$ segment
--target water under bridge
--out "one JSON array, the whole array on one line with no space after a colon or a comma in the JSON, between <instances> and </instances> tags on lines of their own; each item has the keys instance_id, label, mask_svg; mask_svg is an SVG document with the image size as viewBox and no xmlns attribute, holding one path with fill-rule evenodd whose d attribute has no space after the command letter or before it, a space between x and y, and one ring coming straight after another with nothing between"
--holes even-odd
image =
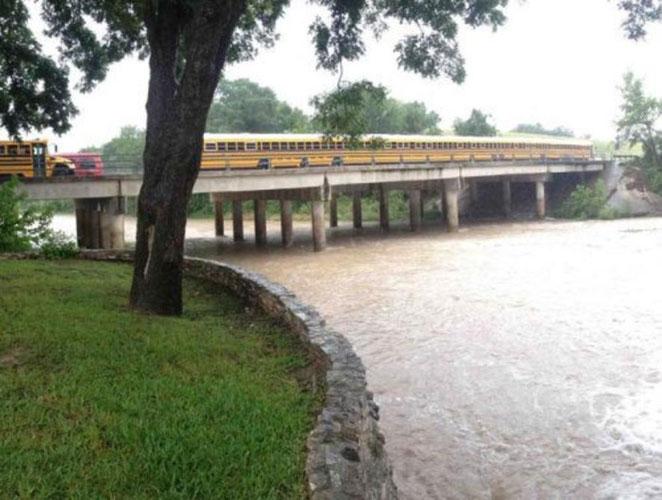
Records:
<instances>
[{"instance_id":1,"label":"water under bridge","mask_svg":"<svg viewBox=\"0 0 662 500\"><path fill-rule=\"evenodd\" d=\"M512 183L527 183L535 185L535 204L537 217L544 218L546 209L546 185L568 175L581 176L596 175L603 171L608 162L601 160L517 160L511 161L451 162L439 163L402 163L390 165L366 165L257 170L233 169L201 171L193 189L193 193L209 193L214 201L217 236L225 235L223 201L232 201L233 236L236 242L244 239L244 221L242 202L249 200L254 201L255 241L258 246L267 245L266 202L271 199L280 201L282 242L285 247L293 243L292 201L311 202L313 246L316 251L324 250L326 243L325 209L328 201L330 226L337 226L337 196L344 193L353 197L353 225L359 229L362 224L361 198L372 192L379 198L380 228L389 230L389 191L402 190L408 193L411 230L417 231L421 226L421 207L426 197L436 197L442 210L449 232L459 228L462 195L476 201L481 183L500 184L502 211L507 218L512 212ZM138 196L142 182L142 175L33 179L25 181L22 187L28 198L34 200L54 200L71 199L75 200L78 244L83 248L122 248L124 244L124 228L125 198Z\"/></svg>"}]
</instances>

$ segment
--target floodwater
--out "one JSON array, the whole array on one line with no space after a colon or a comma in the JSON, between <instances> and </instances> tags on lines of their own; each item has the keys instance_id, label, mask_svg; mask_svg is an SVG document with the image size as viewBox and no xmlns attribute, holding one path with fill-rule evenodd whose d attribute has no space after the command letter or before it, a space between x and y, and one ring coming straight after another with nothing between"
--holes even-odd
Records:
<instances>
[{"instance_id":1,"label":"floodwater","mask_svg":"<svg viewBox=\"0 0 662 500\"><path fill-rule=\"evenodd\" d=\"M381 407L381 425L402 498L633 498L662 497L662 309L659 302L662 283L662 218L598 222L533 222L474 224L452 236L433 226L416 235L398 229L385 237L370 227L359 236L347 227L332 231L327 252L312 254L305 224L299 224L297 234L303 245L286 251L278 248L276 225L271 225L272 242L267 250L255 250L251 244L233 245L226 239L212 239L212 221L192 221L188 236L203 237L188 242L188 253L240 264L285 285L327 317L328 324L348 337L367 367L369 385Z\"/></svg>"}]
</instances>

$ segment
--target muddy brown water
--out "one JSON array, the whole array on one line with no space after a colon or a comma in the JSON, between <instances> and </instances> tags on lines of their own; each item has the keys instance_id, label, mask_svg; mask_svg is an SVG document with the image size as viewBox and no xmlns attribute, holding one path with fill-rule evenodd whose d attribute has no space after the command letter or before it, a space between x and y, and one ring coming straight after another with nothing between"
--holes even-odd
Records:
<instances>
[{"instance_id":1,"label":"muddy brown water","mask_svg":"<svg viewBox=\"0 0 662 500\"><path fill-rule=\"evenodd\" d=\"M333 327L349 338L367 367L369 384L381 408L381 425L403 499L440 498L662 498L662 311L660 300L662 281L662 218L600 222L530 222L475 224L452 236L433 226L416 235L401 229L383 237L375 227L356 234L347 225L331 232L328 251L318 254L311 253L307 224L297 224L298 247L285 251L278 247L277 223L270 223L270 247L257 251L250 242L237 246L226 239L213 239L213 221L190 221L187 253L231 262L261 273L295 291L302 300L316 307ZM72 232L72 217L57 217L55 226ZM127 220L128 234L134 233L133 221Z\"/></svg>"}]
</instances>

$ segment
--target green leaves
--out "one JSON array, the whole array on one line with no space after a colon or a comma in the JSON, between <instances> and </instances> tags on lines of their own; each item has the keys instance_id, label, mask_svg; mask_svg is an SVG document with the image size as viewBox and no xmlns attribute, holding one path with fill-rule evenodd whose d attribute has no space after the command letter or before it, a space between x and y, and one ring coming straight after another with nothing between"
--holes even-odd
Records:
<instances>
[{"instance_id":1,"label":"green leaves","mask_svg":"<svg viewBox=\"0 0 662 500\"><path fill-rule=\"evenodd\" d=\"M619 0L618 7L627 12L628 16L623 23L623 27L629 39L638 40L642 39L647 35L646 24L653 22L659 22L662 18L662 0Z\"/></svg>"},{"instance_id":2,"label":"green leaves","mask_svg":"<svg viewBox=\"0 0 662 500\"><path fill-rule=\"evenodd\" d=\"M25 197L18 192L19 181L14 177L10 180L0 185L0 252L19 252L29 250L48 240L52 233L50 226L52 215L51 211L40 211L34 206L23 207L22 203Z\"/></svg>"},{"instance_id":3,"label":"green leaves","mask_svg":"<svg viewBox=\"0 0 662 500\"><path fill-rule=\"evenodd\" d=\"M270 88L261 86L256 83L246 79L222 80L217 89L216 96L209 111L206 130L210 132L259 132L264 133L305 132L309 130L309 124L308 119L300 109L293 108L283 101L279 100Z\"/></svg>"},{"instance_id":4,"label":"green leaves","mask_svg":"<svg viewBox=\"0 0 662 500\"><path fill-rule=\"evenodd\" d=\"M454 133L461 136L497 136L497 128L488 122L490 115L484 113L479 110L474 109L468 119L463 121L464 120L457 119L454 123Z\"/></svg>"},{"instance_id":5,"label":"green leaves","mask_svg":"<svg viewBox=\"0 0 662 500\"><path fill-rule=\"evenodd\" d=\"M325 135L332 137L343 136L347 145L351 146L357 143L361 135L369 132L367 119L364 110L367 102L375 106L381 106L386 96L385 88L364 80L352 83L343 83L334 91L314 97L311 101L316 110L315 121Z\"/></svg>"},{"instance_id":6,"label":"green leaves","mask_svg":"<svg viewBox=\"0 0 662 500\"><path fill-rule=\"evenodd\" d=\"M0 124L12 137L17 137L33 128L39 129L49 127L60 134L70 128L70 117L76 114L68 87L68 70L41 54L41 47L35 39L28 25L28 11L21 0L0 0Z\"/></svg>"}]
</instances>

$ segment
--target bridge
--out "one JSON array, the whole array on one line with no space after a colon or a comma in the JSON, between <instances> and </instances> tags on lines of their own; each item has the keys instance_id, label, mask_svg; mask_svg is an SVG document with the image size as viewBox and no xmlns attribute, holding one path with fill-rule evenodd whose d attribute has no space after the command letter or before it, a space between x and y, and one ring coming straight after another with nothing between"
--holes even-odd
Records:
<instances>
[{"instance_id":1,"label":"bridge","mask_svg":"<svg viewBox=\"0 0 662 500\"><path fill-rule=\"evenodd\" d=\"M337 226L337 195L346 194L353 196L353 222L355 229L362 226L361 198L368 193L376 193L379 200L380 228L389 230L388 191L403 190L408 193L411 229L415 231L421 228L421 204L426 196L435 196L440 201L449 231L458 231L460 194L467 193L475 200L480 183L502 183L503 214L509 216L512 210L511 183L535 183L537 217L544 218L546 208L545 185L559 176L570 174L596 174L603 171L607 162L600 160L517 160L499 161L425 163L402 163L390 165L367 165L332 167L314 167L290 169L201 171L193 189L193 193L209 193L214 203L217 236L224 235L223 200L232 201L233 236L235 241L243 241L244 233L242 201L254 201L255 241L258 246L267 245L266 202L271 199L280 201L282 244L287 247L293 244L292 201L302 200L312 203L312 232L314 250L321 251L326 244L325 206L328 201L331 227ZM120 176L35 179L25 181L22 188L29 200L75 200L78 244L82 248L122 248L124 244L124 198L138 195L143 179L138 175Z\"/></svg>"}]
</instances>

